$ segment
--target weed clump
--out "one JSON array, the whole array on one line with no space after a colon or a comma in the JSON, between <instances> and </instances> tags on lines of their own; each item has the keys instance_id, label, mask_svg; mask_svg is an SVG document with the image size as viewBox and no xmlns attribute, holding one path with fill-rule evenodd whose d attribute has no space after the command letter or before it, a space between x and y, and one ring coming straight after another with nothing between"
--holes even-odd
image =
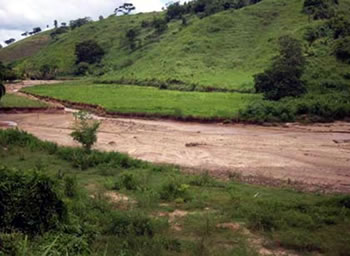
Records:
<instances>
[{"instance_id":1,"label":"weed clump","mask_svg":"<svg viewBox=\"0 0 350 256\"><path fill-rule=\"evenodd\" d=\"M41 234L50 230L58 228L67 221L67 210L65 205L56 190L54 181L48 177L34 172L25 173L3 167L0 167L0 230L4 232L11 231L19 231L34 235Z\"/></svg>"},{"instance_id":2,"label":"weed clump","mask_svg":"<svg viewBox=\"0 0 350 256\"><path fill-rule=\"evenodd\" d=\"M189 185L180 183L179 181L171 180L162 185L162 186L159 193L160 194L160 198L161 200L170 201L174 200L181 201L189 201L191 198L189 191Z\"/></svg>"}]
</instances>

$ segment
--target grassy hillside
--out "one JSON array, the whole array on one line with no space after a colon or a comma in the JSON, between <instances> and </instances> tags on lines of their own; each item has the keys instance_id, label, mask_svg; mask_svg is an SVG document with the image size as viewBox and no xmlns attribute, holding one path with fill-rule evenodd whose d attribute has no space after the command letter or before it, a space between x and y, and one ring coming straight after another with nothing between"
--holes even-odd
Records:
<instances>
[{"instance_id":1,"label":"grassy hillside","mask_svg":"<svg viewBox=\"0 0 350 256\"><path fill-rule=\"evenodd\" d=\"M50 43L50 39L49 32L44 32L27 38L20 41L0 50L0 61L4 62L5 63L9 63L17 61L20 61L28 57L31 57L38 53L38 52L44 48Z\"/></svg>"},{"instance_id":2,"label":"grassy hillside","mask_svg":"<svg viewBox=\"0 0 350 256\"><path fill-rule=\"evenodd\" d=\"M34 70L38 70L43 64L57 65L60 74L71 74L75 68L75 57L74 53L75 45L83 40L94 39L104 48L107 53L102 61L102 65L91 67L91 73L95 75L103 75L98 77L98 81L111 82L156 84L160 82L169 81L181 86L192 84L198 85L197 89L212 87L217 88L227 88L245 91L253 89L253 75L265 69L273 56L277 54L277 40L281 35L290 34L302 40L306 28L311 25L317 25L319 21L309 21L308 16L302 13L303 0L264 0L257 4L237 10L229 10L201 19L194 15L186 16L187 25L182 25L182 21L173 21L168 24L168 29L159 36L151 26L140 26L145 21L151 22L154 17L162 17L164 13L152 13L118 17L112 16L102 21L90 23L68 33L60 35L58 39L50 40L47 47L30 51L33 56L21 61L17 68L28 73ZM333 56L329 56L329 49L320 45L309 58L309 69L318 71L322 67L322 73L343 74L348 67L344 64L337 62ZM32 48L31 41L43 35L39 35L35 37L26 39L0 51L0 60L9 60L9 56L18 56L21 48ZM129 47L125 35L127 30L132 28L137 31L136 49L132 51ZM350 0L340 0L340 9L345 12L350 9Z\"/></svg>"}]
</instances>

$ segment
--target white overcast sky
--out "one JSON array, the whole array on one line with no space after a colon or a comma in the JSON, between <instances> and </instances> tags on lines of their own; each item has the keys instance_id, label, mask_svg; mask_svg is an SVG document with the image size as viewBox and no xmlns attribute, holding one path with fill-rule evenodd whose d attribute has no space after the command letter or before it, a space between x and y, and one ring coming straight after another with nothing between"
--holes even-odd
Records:
<instances>
[{"instance_id":1,"label":"white overcast sky","mask_svg":"<svg viewBox=\"0 0 350 256\"><path fill-rule=\"evenodd\" d=\"M169 0L130 0L126 1L122 0L0 0L0 44L5 45L3 41L11 38L20 39L23 32L30 31L35 27L46 28L46 25L50 25L51 29L53 26L53 22L55 19L60 22L69 22L70 20L88 16L95 20L101 15L106 17L113 13L114 9L125 2L132 2L136 7L138 12L142 12L159 11L165 4Z\"/></svg>"}]
</instances>

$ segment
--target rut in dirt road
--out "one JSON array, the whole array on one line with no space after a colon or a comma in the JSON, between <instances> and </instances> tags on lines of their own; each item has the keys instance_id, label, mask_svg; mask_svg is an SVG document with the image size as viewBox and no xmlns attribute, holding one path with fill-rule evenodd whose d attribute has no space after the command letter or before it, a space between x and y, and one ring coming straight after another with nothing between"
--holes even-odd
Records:
<instances>
[{"instance_id":1,"label":"rut in dirt road","mask_svg":"<svg viewBox=\"0 0 350 256\"><path fill-rule=\"evenodd\" d=\"M102 122L96 146L100 150L125 152L136 158L158 163L170 163L199 170L208 170L213 174L218 176L230 174L272 179L286 180L307 183L306 187L324 187L331 191L350 192L350 124L340 122L332 124L318 124L306 126L294 125L287 127L265 127L249 125L229 125L199 124L164 121L151 121L132 119L111 119L101 118ZM72 114L67 112L54 114L42 113L0 115L0 121L11 121L17 123L19 128L29 132L42 139L52 141L62 145L77 145L69 135L71 131L73 120Z\"/></svg>"}]
</instances>

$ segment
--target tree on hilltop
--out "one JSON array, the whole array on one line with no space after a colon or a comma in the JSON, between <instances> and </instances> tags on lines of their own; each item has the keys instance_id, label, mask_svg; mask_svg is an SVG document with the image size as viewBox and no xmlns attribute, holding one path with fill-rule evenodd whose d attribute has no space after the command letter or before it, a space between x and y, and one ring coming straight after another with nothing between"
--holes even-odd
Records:
<instances>
[{"instance_id":1,"label":"tree on hilltop","mask_svg":"<svg viewBox=\"0 0 350 256\"><path fill-rule=\"evenodd\" d=\"M124 3L124 4L115 9L115 11L114 11L116 15L119 13L124 13L122 14L126 15L130 14L131 11L136 10L136 7L131 3Z\"/></svg>"}]
</instances>

